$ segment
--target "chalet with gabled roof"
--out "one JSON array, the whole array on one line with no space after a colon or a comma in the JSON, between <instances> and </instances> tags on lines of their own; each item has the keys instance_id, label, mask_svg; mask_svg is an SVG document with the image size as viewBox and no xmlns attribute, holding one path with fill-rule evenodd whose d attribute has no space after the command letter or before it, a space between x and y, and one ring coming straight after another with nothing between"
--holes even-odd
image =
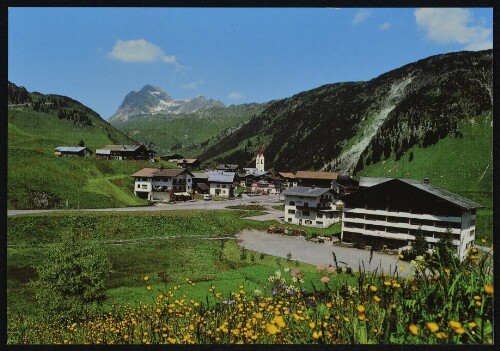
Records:
<instances>
[{"instance_id":1,"label":"chalet with gabled roof","mask_svg":"<svg viewBox=\"0 0 500 351\"><path fill-rule=\"evenodd\" d=\"M54 154L59 157L88 157L92 155L92 154L91 150L84 146L59 146L54 149Z\"/></svg>"},{"instance_id":2,"label":"chalet with gabled roof","mask_svg":"<svg viewBox=\"0 0 500 351\"><path fill-rule=\"evenodd\" d=\"M433 249L436 243L446 235L450 234L458 255L462 260L465 256L467 249L474 245L476 225L476 210L484 206L433 185L428 180L422 181L411 179L384 178L380 179L362 177L359 182L362 190L343 196L344 208L341 238L342 242L359 243L369 245L376 249L400 249L412 244L415 239L415 233L421 229L428 243L429 249Z\"/></svg>"},{"instance_id":3,"label":"chalet with gabled roof","mask_svg":"<svg viewBox=\"0 0 500 351\"><path fill-rule=\"evenodd\" d=\"M153 201L162 201L166 202L173 201L180 198L184 199L191 198L191 194L193 190L192 185L192 179L193 175L189 170L183 169L144 168L131 175L131 176L135 178L134 187L134 194L139 197Z\"/></svg>"},{"instance_id":4,"label":"chalet with gabled roof","mask_svg":"<svg viewBox=\"0 0 500 351\"><path fill-rule=\"evenodd\" d=\"M335 206L335 194L331 188L308 187L296 186L288 189L283 192L285 199L285 211L284 218L285 222L299 225L303 225L311 227L326 228L335 223L340 221L341 213Z\"/></svg>"}]
</instances>

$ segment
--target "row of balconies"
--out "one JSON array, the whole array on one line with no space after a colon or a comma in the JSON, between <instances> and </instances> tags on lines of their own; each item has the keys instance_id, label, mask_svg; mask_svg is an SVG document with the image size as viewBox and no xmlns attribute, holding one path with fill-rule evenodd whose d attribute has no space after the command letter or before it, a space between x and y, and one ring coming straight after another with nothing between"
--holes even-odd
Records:
<instances>
[{"instance_id":1,"label":"row of balconies","mask_svg":"<svg viewBox=\"0 0 500 351\"><path fill-rule=\"evenodd\" d=\"M416 230L420 228L424 231L435 231L443 233L451 230L451 234L460 234L462 228L452 228L448 229L448 227L441 222L439 226L433 225L412 224L407 222L395 222L384 220L368 220L360 218L349 218L344 216L343 219L344 223L355 223L363 225L373 225L385 227L389 227L405 229Z\"/></svg>"},{"instance_id":2,"label":"row of balconies","mask_svg":"<svg viewBox=\"0 0 500 351\"><path fill-rule=\"evenodd\" d=\"M411 234L400 232L395 232L379 230L372 230L360 228L348 227L343 224L342 232L349 232L378 237L380 237L401 240L406 240L411 241L415 239L415 236ZM434 233L433 231L432 235L426 235L426 240L429 242L437 242L443 237L443 233ZM455 235L454 234L454 239L452 236L452 240L455 245L460 245L460 237Z\"/></svg>"},{"instance_id":3,"label":"row of balconies","mask_svg":"<svg viewBox=\"0 0 500 351\"><path fill-rule=\"evenodd\" d=\"M400 212L380 210L357 208L344 208L344 217L348 218L349 214L372 215L380 216L385 217L389 216L390 217L405 218L427 220L437 221L444 222L448 222L461 223L462 218L457 216L441 216L426 214L421 214L405 212ZM475 220L475 215L470 218Z\"/></svg>"}]
</instances>

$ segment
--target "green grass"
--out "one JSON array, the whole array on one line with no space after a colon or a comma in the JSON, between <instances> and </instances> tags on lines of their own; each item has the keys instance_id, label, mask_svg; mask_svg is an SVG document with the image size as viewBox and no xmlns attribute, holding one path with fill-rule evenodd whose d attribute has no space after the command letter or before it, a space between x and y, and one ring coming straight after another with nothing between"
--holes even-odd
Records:
<instances>
[{"instance_id":1,"label":"green grass","mask_svg":"<svg viewBox=\"0 0 500 351\"><path fill-rule=\"evenodd\" d=\"M52 208L98 208L148 205L147 201L139 199L133 195L133 179L130 175L140 169L146 167L176 167L168 162L153 163L145 161L134 161L100 160L93 157L61 158L54 155L53 151L56 146L75 145L82 139L92 151L115 141L122 143L135 143L94 115L95 127L79 127L70 122L58 119L54 114L38 113L29 108L24 107L20 109L9 108L8 137L8 194L7 205L9 209L28 209L37 208L34 199L46 194L54 200L47 207Z\"/></svg>"},{"instance_id":2,"label":"green grass","mask_svg":"<svg viewBox=\"0 0 500 351\"><path fill-rule=\"evenodd\" d=\"M179 284L185 292L194 300L206 300L210 286L214 285L225 294L238 290L241 283L250 291L257 289L269 294L267 278L278 269L298 266L302 270L312 274L316 271L313 266L266 255L261 259L260 254L246 250L246 259L241 259L242 250L234 239L229 237L225 242L221 261L221 240L203 240L202 237L219 237L223 235L233 235L245 228L264 230L271 222L260 222L240 218L249 211L202 211L128 212L73 212L12 216L8 217L7 281L9 314L21 314L36 318L41 310L33 297L35 293L29 283L37 278L35 267L42 264L46 245L58 242L64 232L69 231L76 236L101 241L112 264L112 272L107 283L109 297L105 306L110 309L113 304L136 304L140 302L150 302L151 295L145 288L143 277L147 275L155 290L164 289L164 284L158 277L158 272L165 272L168 279L168 287ZM127 245L115 245L121 241L133 242ZM191 279L196 285L186 284L185 278ZM310 282L305 281L305 287L312 289Z\"/></svg>"}]
</instances>

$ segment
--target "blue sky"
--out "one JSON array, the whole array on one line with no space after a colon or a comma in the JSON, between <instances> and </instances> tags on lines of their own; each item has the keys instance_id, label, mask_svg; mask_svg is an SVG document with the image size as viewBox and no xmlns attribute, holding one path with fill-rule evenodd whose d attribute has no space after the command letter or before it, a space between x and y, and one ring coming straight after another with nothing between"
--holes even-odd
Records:
<instances>
[{"instance_id":1,"label":"blue sky","mask_svg":"<svg viewBox=\"0 0 500 351\"><path fill-rule=\"evenodd\" d=\"M226 105L253 102L263 102L291 96L302 91L337 82L369 80L385 72L433 55L464 50L480 50L492 48L493 12L491 8L446 9L377 8L373 9L347 8L252 8L10 8L8 14L8 80L29 90L69 96L90 107L106 119L114 113L126 94L147 84L159 85L175 99L185 99L201 95L223 101Z\"/></svg>"}]
</instances>

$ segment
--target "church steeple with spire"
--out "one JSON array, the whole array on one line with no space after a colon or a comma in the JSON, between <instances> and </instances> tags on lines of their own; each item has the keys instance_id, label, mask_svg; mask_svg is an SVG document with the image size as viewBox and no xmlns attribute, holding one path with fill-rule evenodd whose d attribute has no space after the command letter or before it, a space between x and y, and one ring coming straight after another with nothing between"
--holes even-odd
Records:
<instances>
[{"instance_id":1,"label":"church steeple with spire","mask_svg":"<svg viewBox=\"0 0 500 351\"><path fill-rule=\"evenodd\" d=\"M256 158L256 169L259 171L263 171L264 173L264 162L263 145L261 144L260 143Z\"/></svg>"}]
</instances>

